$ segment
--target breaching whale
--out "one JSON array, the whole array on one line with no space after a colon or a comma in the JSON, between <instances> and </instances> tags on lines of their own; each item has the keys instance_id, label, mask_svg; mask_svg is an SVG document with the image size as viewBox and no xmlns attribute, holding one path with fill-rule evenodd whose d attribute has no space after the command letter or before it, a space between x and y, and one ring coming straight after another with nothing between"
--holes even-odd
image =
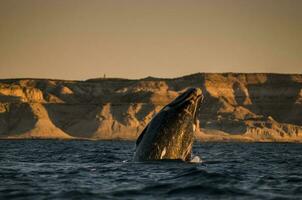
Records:
<instances>
[{"instance_id":1,"label":"breaching whale","mask_svg":"<svg viewBox=\"0 0 302 200\"><path fill-rule=\"evenodd\" d=\"M196 117L197 111L202 100L203 99L202 90L198 88L189 88L170 103L162 108L153 118L141 133L136 142L136 148L134 158L134 160L139 161L164 160L177 160L190 161L191 157L192 147L194 139L194 133L196 129L197 120Z\"/></svg>"}]
</instances>

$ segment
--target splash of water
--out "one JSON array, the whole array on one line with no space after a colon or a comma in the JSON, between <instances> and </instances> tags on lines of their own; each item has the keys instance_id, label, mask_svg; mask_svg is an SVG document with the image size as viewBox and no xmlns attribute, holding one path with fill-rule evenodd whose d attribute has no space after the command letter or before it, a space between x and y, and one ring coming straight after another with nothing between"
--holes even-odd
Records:
<instances>
[{"instance_id":1,"label":"splash of water","mask_svg":"<svg viewBox=\"0 0 302 200\"><path fill-rule=\"evenodd\" d=\"M201 158L198 156L193 156L193 157L190 162L193 163L202 163L203 162Z\"/></svg>"}]
</instances>

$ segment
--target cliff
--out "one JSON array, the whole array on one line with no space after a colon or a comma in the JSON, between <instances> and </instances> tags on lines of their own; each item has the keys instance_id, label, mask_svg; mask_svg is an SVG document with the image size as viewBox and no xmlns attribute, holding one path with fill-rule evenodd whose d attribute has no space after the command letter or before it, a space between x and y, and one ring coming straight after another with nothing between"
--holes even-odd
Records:
<instances>
[{"instance_id":1,"label":"cliff","mask_svg":"<svg viewBox=\"0 0 302 200\"><path fill-rule=\"evenodd\" d=\"M202 87L205 97L199 112L200 130L196 135L198 139L205 141L227 141L231 140L250 141L279 141L302 142L302 75L296 74L266 74L256 73L252 74L234 73L213 74L199 73L191 75L172 79L166 79L149 77L144 79L135 80L119 79L92 79L84 81L75 81L36 79L12 79L0 80L0 138L67 138L112 139L136 139L144 127L161 108L189 87Z\"/></svg>"}]
</instances>

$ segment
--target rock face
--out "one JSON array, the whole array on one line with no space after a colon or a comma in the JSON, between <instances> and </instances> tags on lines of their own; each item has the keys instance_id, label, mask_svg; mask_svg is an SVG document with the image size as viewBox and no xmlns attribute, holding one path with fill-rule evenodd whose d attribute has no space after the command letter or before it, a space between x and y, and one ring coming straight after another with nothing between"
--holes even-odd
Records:
<instances>
[{"instance_id":1,"label":"rock face","mask_svg":"<svg viewBox=\"0 0 302 200\"><path fill-rule=\"evenodd\" d=\"M92 79L85 81L74 81L35 79L0 80L0 138L67 138L112 139L136 139L145 126L160 109L189 87L201 87L205 96L198 115L200 123L200 129L196 135L198 139L205 141L229 141L233 140L248 141L283 141L302 142L302 75L296 74L286 75L282 74L263 74L259 73L253 74L231 73L215 74L200 73L173 79L164 79L150 77L138 80L114 79Z\"/></svg>"}]
</instances>

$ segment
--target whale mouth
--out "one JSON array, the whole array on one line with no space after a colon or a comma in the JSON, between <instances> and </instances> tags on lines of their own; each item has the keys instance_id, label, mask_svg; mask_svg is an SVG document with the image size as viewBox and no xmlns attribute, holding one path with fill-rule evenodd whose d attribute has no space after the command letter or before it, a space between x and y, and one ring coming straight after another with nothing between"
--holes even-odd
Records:
<instances>
[{"instance_id":1,"label":"whale mouth","mask_svg":"<svg viewBox=\"0 0 302 200\"><path fill-rule=\"evenodd\" d=\"M173 108L176 110L185 110L189 113L190 113L194 120L194 123L198 122L197 121L197 112L200 106L201 102L203 98L202 91L200 88L189 88L188 90L179 96L173 101L162 109L165 110L169 110L169 108Z\"/></svg>"},{"instance_id":2,"label":"whale mouth","mask_svg":"<svg viewBox=\"0 0 302 200\"><path fill-rule=\"evenodd\" d=\"M197 113L200 107L201 102L203 98L202 91L200 88L193 88L194 90L193 89L190 97L189 100L191 102L192 106L191 105L192 114L194 121L194 123L197 123Z\"/></svg>"},{"instance_id":3,"label":"whale mouth","mask_svg":"<svg viewBox=\"0 0 302 200\"><path fill-rule=\"evenodd\" d=\"M176 106L180 104L183 104L184 102L196 99L196 100L202 96L202 90L199 88L189 88L187 91L180 95L173 101L169 104L167 105L171 107L172 107Z\"/></svg>"},{"instance_id":4,"label":"whale mouth","mask_svg":"<svg viewBox=\"0 0 302 200\"><path fill-rule=\"evenodd\" d=\"M167 105L167 106L171 107L178 108L182 107L186 105L192 105L196 107L193 110L195 115L196 109L200 103L203 97L202 92L203 91L199 88L189 88L188 90L176 98L174 101Z\"/></svg>"},{"instance_id":5,"label":"whale mouth","mask_svg":"<svg viewBox=\"0 0 302 200\"><path fill-rule=\"evenodd\" d=\"M200 107L201 101L203 100L203 96L201 92L200 95L199 95L195 98L197 98L195 105L195 108L193 113L194 123L197 123L197 113Z\"/></svg>"}]
</instances>

